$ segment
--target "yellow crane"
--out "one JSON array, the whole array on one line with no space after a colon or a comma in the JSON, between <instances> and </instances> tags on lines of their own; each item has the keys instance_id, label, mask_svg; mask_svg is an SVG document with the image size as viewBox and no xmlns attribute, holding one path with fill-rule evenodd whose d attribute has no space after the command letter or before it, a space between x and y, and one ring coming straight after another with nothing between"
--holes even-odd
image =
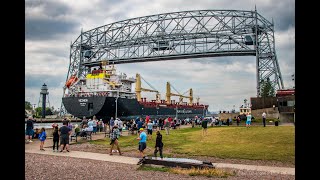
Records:
<instances>
[{"instance_id":1,"label":"yellow crane","mask_svg":"<svg viewBox=\"0 0 320 180\"><path fill-rule=\"evenodd\" d=\"M149 92L156 92L156 102L159 103L161 102L160 92L157 90L150 84L140 76L141 75L137 73L136 76L136 86L135 90L137 97L137 99L140 103L141 99L141 93L142 91ZM142 79L153 89L149 89L143 88L141 86L141 79Z\"/></svg>"},{"instance_id":2,"label":"yellow crane","mask_svg":"<svg viewBox=\"0 0 320 180\"><path fill-rule=\"evenodd\" d=\"M182 104L183 102L183 98L189 98L189 104L190 106L193 105L193 92L192 88L191 88L183 94L181 94L168 82L167 81L166 88L166 103L169 104L171 103L171 96L179 96L179 104ZM171 92L171 86L175 91L179 94L171 93ZM185 96L184 94L186 93L189 92L189 96Z\"/></svg>"}]
</instances>

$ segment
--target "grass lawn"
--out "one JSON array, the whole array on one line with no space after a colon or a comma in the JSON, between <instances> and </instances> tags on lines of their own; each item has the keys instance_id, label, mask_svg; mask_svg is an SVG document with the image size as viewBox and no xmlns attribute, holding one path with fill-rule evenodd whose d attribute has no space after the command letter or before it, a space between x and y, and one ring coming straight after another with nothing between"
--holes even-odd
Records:
<instances>
[{"instance_id":1,"label":"grass lawn","mask_svg":"<svg viewBox=\"0 0 320 180\"><path fill-rule=\"evenodd\" d=\"M166 135L164 130L162 131L164 146L164 153L165 157L169 157L175 154L177 154L182 157L195 156L207 156L221 158L239 159L258 160L273 160L295 164L295 126L269 126L265 127L259 126L253 126L247 129L248 128L242 126L238 127L235 126L209 127L207 131L207 136L202 136L202 130L200 127L192 128L185 128L173 130L170 130L170 135ZM132 149L136 150L138 144L137 135L131 136L122 136L120 139L121 149ZM154 149L156 135L154 131L153 140L147 141L147 146ZM110 147L109 141L101 140L91 142L95 144L102 144ZM152 155L152 152L149 152L148 155Z\"/></svg>"}]
</instances>

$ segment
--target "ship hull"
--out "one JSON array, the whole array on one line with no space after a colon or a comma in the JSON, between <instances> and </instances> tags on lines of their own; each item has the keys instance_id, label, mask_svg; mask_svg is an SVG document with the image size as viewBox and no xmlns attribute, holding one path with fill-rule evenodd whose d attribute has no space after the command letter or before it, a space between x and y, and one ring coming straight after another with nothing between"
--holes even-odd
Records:
<instances>
[{"instance_id":1,"label":"ship hull","mask_svg":"<svg viewBox=\"0 0 320 180\"><path fill-rule=\"evenodd\" d=\"M139 103L136 99L118 98L117 103L115 97L92 96L90 97L63 97L62 100L64 106L68 112L75 117L82 119L84 115L88 118L95 116L99 119L108 120L112 117L114 117L117 110L117 117L123 120L127 120L134 119L138 117L143 117L148 115L152 118L174 117L178 116L178 118L191 118L195 116L202 116L206 114L206 109L202 108L196 108L192 106L188 107L184 106L182 107L174 105L175 106L159 105L148 105Z\"/></svg>"}]
</instances>

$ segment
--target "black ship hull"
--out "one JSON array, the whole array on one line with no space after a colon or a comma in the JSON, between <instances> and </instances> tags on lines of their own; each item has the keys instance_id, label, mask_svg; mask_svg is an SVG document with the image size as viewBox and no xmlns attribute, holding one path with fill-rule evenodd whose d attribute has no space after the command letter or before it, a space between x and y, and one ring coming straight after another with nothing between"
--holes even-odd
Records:
<instances>
[{"instance_id":1,"label":"black ship hull","mask_svg":"<svg viewBox=\"0 0 320 180\"><path fill-rule=\"evenodd\" d=\"M155 106L143 104L139 103L136 99L120 98L116 99L115 97L92 96L90 97L63 97L62 101L67 112L76 117L82 119L84 115L88 118L95 116L99 119L108 120L112 117L114 117L117 110L117 117L123 120L127 120L134 119L148 115L152 118L174 117L178 116L178 118L192 118L195 116L202 116L206 114L207 109L203 108L187 107L186 106L180 107L181 106L176 107L175 105L171 106L163 105L165 104Z\"/></svg>"}]
</instances>

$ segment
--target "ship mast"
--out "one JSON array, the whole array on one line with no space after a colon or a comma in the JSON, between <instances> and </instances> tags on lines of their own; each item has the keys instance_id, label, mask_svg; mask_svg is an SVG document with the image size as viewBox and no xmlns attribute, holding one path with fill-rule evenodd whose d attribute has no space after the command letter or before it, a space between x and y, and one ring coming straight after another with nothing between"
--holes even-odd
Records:
<instances>
[{"instance_id":1,"label":"ship mast","mask_svg":"<svg viewBox=\"0 0 320 180\"><path fill-rule=\"evenodd\" d=\"M159 103L161 102L160 94L158 90L157 90L152 86L147 81L141 77L141 75L137 73L136 76L136 86L135 90L137 97L137 99L140 103L142 99L141 98L141 93L142 91L149 92L156 92L156 102ZM141 79L142 79L153 89L149 89L143 88L141 86Z\"/></svg>"},{"instance_id":2,"label":"ship mast","mask_svg":"<svg viewBox=\"0 0 320 180\"><path fill-rule=\"evenodd\" d=\"M183 98L189 98L189 105L192 106L193 104L193 91L191 87L188 91L185 92L185 93L181 94L168 82L167 81L166 88L167 92L166 93L166 103L169 104L171 103L171 96L179 96L179 104L183 104ZM171 93L171 92L171 86L175 91L179 94ZM183 94L187 93L188 92L189 92L189 96L186 96Z\"/></svg>"}]
</instances>

